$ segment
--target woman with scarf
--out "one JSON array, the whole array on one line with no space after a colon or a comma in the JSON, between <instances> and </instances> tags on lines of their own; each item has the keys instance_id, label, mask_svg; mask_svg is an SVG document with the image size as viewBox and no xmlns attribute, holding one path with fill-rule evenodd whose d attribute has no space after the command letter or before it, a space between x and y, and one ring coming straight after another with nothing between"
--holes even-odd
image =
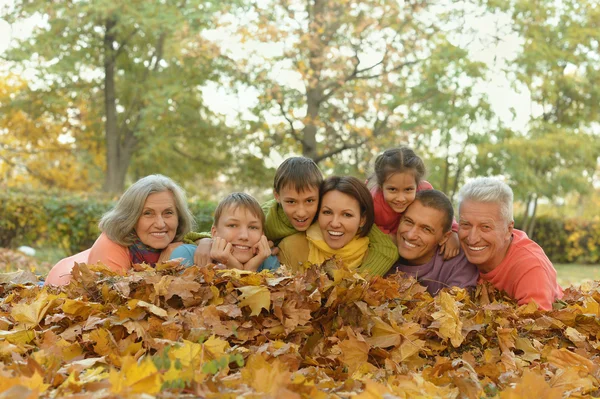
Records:
<instances>
[{"instance_id":1,"label":"woman with scarf","mask_svg":"<svg viewBox=\"0 0 600 399\"><path fill-rule=\"evenodd\" d=\"M181 243L184 235L194 228L194 218L188 207L184 191L170 178L160 175L150 175L139 180L126 190L113 209L106 213L99 222L99 228L102 233L90 249L59 261L49 272L45 285L67 285L71 279L71 271L75 263L95 264L101 262L112 270L123 273L129 269L132 264L145 263L152 265L169 258L170 252Z\"/></svg>"},{"instance_id":2,"label":"woman with scarf","mask_svg":"<svg viewBox=\"0 0 600 399\"><path fill-rule=\"evenodd\" d=\"M334 256L339 259L350 268L362 272L371 273L366 267L360 267L368 249L369 243L368 234L373 224L374 218L373 201L369 191L363 182L356 178L347 176L342 177L332 176L323 181L320 191L320 206L317 215L317 221L306 232L298 233L283 239L279 245L279 258L281 263L294 268L300 264L308 261L314 264L320 264Z\"/></svg>"}]
</instances>

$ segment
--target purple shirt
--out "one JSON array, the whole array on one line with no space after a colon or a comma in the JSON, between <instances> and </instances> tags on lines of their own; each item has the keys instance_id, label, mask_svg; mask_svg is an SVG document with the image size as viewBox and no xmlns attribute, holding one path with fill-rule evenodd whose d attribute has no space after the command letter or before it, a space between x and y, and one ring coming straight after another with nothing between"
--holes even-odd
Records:
<instances>
[{"instance_id":1,"label":"purple shirt","mask_svg":"<svg viewBox=\"0 0 600 399\"><path fill-rule=\"evenodd\" d=\"M425 264L417 266L406 265L404 259L400 258L389 271L387 275L400 271L404 272L416 278L420 284L424 285L432 296L436 295L442 288L455 286L463 288L472 287L476 286L479 276L479 272L476 266L468 262L462 248L457 256L448 260L444 260L438 249L430 261Z\"/></svg>"}]
</instances>

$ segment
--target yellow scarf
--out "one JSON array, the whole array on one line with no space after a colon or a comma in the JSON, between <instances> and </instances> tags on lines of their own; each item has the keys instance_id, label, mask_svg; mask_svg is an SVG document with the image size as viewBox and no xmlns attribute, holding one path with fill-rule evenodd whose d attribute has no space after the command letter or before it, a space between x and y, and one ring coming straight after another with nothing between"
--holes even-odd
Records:
<instances>
[{"instance_id":1,"label":"yellow scarf","mask_svg":"<svg viewBox=\"0 0 600 399\"><path fill-rule=\"evenodd\" d=\"M348 243L343 247L339 249L333 249L325 242L321 230L316 222L306 231L306 236L308 241L309 247L308 261L315 264L321 264L326 260L331 258L335 255L339 259L352 270L359 267L367 251L369 243L369 238L365 237L359 238L356 236Z\"/></svg>"}]
</instances>

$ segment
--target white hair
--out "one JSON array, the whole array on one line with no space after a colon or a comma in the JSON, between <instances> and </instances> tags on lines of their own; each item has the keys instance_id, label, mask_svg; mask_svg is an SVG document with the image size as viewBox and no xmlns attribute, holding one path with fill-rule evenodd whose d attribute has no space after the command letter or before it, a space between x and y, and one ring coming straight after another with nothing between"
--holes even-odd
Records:
<instances>
[{"instance_id":1,"label":"white hair","mask_svg":"<svg viewBox=\"0 0 600 399\"><path fill-rule=\"evenodd\" d=\"M513 191L507 184L497 179L486 177L479 177L464 185L461 189L458 194L459 210L463 201L470 201L490 203L495 203L499 205L500 209L500 213L507 223L513 222Z\"/></svg>"}]
</instances>

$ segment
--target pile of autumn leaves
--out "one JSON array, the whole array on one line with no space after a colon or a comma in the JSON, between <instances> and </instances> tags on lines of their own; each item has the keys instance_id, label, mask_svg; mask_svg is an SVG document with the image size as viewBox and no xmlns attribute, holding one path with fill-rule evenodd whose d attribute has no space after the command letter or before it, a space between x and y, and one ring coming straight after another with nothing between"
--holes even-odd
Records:
<instances>
[{"instance_id":1,"label":"pile of autumn leaves","mask_svg":"<svg viewBox=\"0 0 600 399\"><path fill-rule=\"evenodd\" d=\"M519 307L488 286L480 286L474 295L459 289L443 292L433 299L415 280L398 275L368 281L332 261L291 274L285 270L256 274L232 270L214 270L212 266L183 268L175 263L160 264L155 269L138 264L128 276L119 276L100 266L76 265L73 283L61 289L41 288L32 283L37 279L27 271L0 275L0 397L130 397L143 393L163 397L250 398L478 398L482 397L527 398L596 397L599 393L600 284L595 283L579 289L569 288L555 311L539 312L533 304Z\"/></svg>"}]
</instances>

